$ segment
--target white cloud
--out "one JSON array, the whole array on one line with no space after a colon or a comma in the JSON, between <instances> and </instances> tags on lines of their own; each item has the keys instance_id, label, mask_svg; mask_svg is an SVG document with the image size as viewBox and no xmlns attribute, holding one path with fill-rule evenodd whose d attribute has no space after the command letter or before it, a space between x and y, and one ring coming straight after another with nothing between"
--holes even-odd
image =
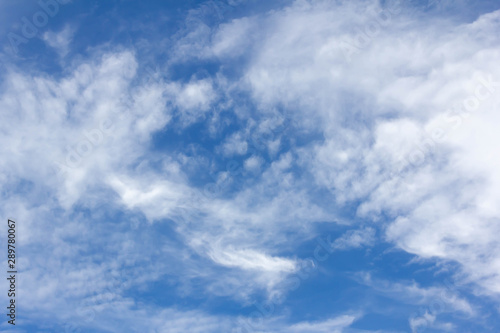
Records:
<instances>
[{"instance_id":1,"label":"white cloud","mask_svg":"<svg viewBox=\"0 0 500 333\"><path fill-rule=\"evenodd\" d=\"M460 296L457 292L448 286L442 286L422 287L414 282L398 282L382 280L373 278L369 273L359 274L359 281L364 284L370 287L386 296L399 300L407 304L413 304L423 306L427 308L432 312L431 316L445 312L458 312L464 315L473 316L477 314L476 310L465 298Z\"/></svg>"},{"instance_id":2,"label":"white cloud","mask_svg":"<svg viewBox=\"0 0 500 333\"><path fill-rule=\"evenodd\" d=\"M48 31L43 34L43 39L49 46L53 48L57 51L61 58L64 58L68 54L69 50L69 46L73 38L74 32L75 34L75 29L68 25L58 32Z\"/></svg>"},{"instance_id":3,"label":"white cloud","mask_svg":"<svg viewBox=\"0 0 500 333\"><path fill-rule=\"evenodd\" d=\"M500 201L499 162L497 156L499 137L493 126L499 121L497 110L500 100L498 53L498 11L483 15L470 24L444 20L432 15L422 16L403 7L393 11L390 18L372 38L364 31L383 9L374 1L332 3L324 1L298 1L286 9L246 23L266 28L265 36L250 47L247 55L250 59L242 88L247 88L262 112L284 104L297 120L298 130L315 132L320 129L325 139L299 151L300 166L313 172L318 185L330 190L339 205L361 201L358 211L360 217L377 220L389 215L387 238L405 250L424 257L432 257L459 262L469 280L479 284L485 292L497 295L500 289L497 249L500 243L491 236L498 233L498 206L493 203ZM368 38L370 42L358 47L350 62L346 61L343 51L339 46L342 41L354 37ZM450 113L458 103L458 114Z\"/></svg>"},{"instance_id":4,"label":"white cloud","mask_svg":"<svg viewBox=\"0 0 500 333\"><path fill-rule=\"evenodd\" d=\"M261 166L263 162L263 160L257 156L252 156L245 160L244 165L245 169L252 171L259 171Z\"/></svg>"},{"instance_id":5,"label":"white cloud","mask_svg":"<svg viewBox=\"0 0 500 333\"><path fill-rule=\"evenodd\" d=\"M450 323L441 323L436 320L436 316L426 313L420 317L410 318L409 322L413 333L415 333L419 331L422 326L425 330L428 326L429 327L443 331L452 331L456 329L454 325Z\"/></svg>"},{"instance_id":6,"label":"white cloud","mask_svg":"<svg viewBox=\"0 0 500 333\"><path fill-rule=\"evenodd\" d=\"M182 85L174 82L167 88L167 92L175 98L176 105L184 111L191 111L196 109L200 111L205 111L209 108L210 104L214 99L215 95L211 81L207 79L201 80L194 80L186 84Z\"/></svg>"},{"instance_id":7,"label":"white cloud","mask_svg":"<svg viewBox=\"0 0 500 333\"><path fill-rule=\"evenodd\" d=\"M357 317L350 315L344 315L339 317L321 322L312 323L306 322L300 323L290 326L287 330L287 332L299 332L322 333L342 333L346 327L349 327L354 321Z\"/></svg>"},{"instance_id":8,"label":"white cloud","mask_svg":"<svg viewBox=\"0 0 500 333\"><path fill-rule=\"evenodd\" d=\"M261 270L267 272L294 272L296 269L296 264L291 260L271 257L261 253L251 250L235 250L228 249L221 251L212 251L209 255L218 263L227 266L241 267L242 269L249 270Z\"/></svg>"},{"instance_id":9,"label":"white cloud","mask_svg":"<svg viewBox=\"0 0 500 333\"><path fill-rule=\"evenodd\" d=\"M363 246L371 246L375 244L375 230L372 228L366 228L358 230L352 230L347 232L340 237L335 240L331 245L333 249L344 250L362 247Z\"/></svg>"},{"instance_id":10,"label":"white cloud","mask_svg":"<svg viewBox=\"0 0 500 333\"><path fill-rule=\"evenodd\" d=\"M3 194L0 211L26 221L20 236L31 256L24 278L30 286L23 302L31 312L43 307L47 296L57 289L61 296L49 310L62 313L62 320L72 320L80 301L103 297L98 313L135 327L177 332L228 331L232 326L228 318L171 309L136 310L137 304L122 295L123 289L170 274L180 279L202 279L203 291L249 302L250 296L263 291L269 296L280 292L279 284L295 271L300 260L283 254L314 234L314 222L335 222L344 206L360 202L356 216L377 221L388 240L407 251L422 257L458 261L467 280L476 283L487 296L500 294L499 222L500 185L497 130L500 87L495 83L485 84L483 80L500 78L498 63L498 12L489 13L466 25L429 16L419 20L402 10L347 62L340 44L374 19L372 10L383 10L376 2L297 1L285 9L231 21L215 29L196 21L183 37L176 35L173 63L200 57L225 59L245 55L241 78L193 78L187 82L159 82L136 86L138 62L134 52L100 54L74 67L61 79L9 69L2 84L0 124L0 163L2 188L15 188L25 181L34 187L29 199ZM264 147L274 160L268 165L263 162L264 149L248 157L242 168L263 170L258 180L241 179L243 169L219 171L215 196L191 184L182 156L151 150L153 134L179 120L181 128L206 117L218 98L248 126L225 139L216 152L226 156L248 154L252 130L259 136L272 133ZM465 299L436 287L424 288L412 283L387 284L367 280L366 285L396 298L406 294L413 304L423 304L440 296L450 310L472 315L475 310ZM99 224L89 225L79 208L89 208L101 223L107 219L102 210L123 208L124 217L105 254L94 254L83 262L77 261L93 241L105 247ZM148 238L136 240L130 216L153 223L169 223L182 246L165 245L149 248ZM270 326L269 331L340 332L356 319L347 315L324 321ZM373 245L376 223L373 227L350 231L333 242L337 250ZM45 40L65 56L72 35L64 29L60 34L46 33ZM284 123L283 108L294 122L286 138L277 130ZM447 136L429 147L428 138L438 126ZM119 331L111 320L91 322L104 330ZM256 114L247 105L238 105L240 93L249 94ZM415 329L424 321L438 323L432 315L409 322ZM131 263L151 272L146 278L132 272ZM56 161L64 168L57 179L51 169ZM164 259L140 264L145 254ZM319 188L329 193L319 200L312 192ZM459 114L449 113L455 103L461 104ZM465 113L472 105L478 98L477 110ZM130 318L143 317L149 319L134 323ZM425 163L417 163L423 152Z\"/></svg>"},{"instance_id":11,"label":"white cloud","mask_svg":"<svg viewBox=\"0 0 500 333\"><path fill-rule=\"evenodd\" d=\"M248 144L243 138L241 134L242 133L235 133L226 139L222 146L222 150L223 152L226 156L230 156L235 154L238 155L242 155L246 153L248 148Z\"/></svg>"},{"instance_id":12,"label":"white cloud","mask_svg":"<svg viewBox=\"0 0 500 333\"><path fill-rule=\"evenodd\" d=\"M231 57L238 56L244 53L248 46L249 42L248 36L252 34L249 33L252 26L251 19L244 17L246 18L236 19L231 22L221 26L214 37L212 43L212 50L213 54L219 57L226 55Z\"/></svg>"}]
</instances>

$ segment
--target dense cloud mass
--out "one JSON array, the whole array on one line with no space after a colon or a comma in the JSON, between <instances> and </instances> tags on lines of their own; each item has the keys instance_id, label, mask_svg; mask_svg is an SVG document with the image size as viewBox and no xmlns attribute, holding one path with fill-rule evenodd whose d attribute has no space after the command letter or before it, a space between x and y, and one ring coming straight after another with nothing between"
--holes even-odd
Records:
<instances>
[{"instance_id":1,"label":"dense cloud mass","mask_svg":"<svg viewBox=\"0 0 500 333\"><path fill-rule=\"evenodd\" d=\"M113 29L102 41L86 45L86 15L104 15L94 8L75 14L78 0L63 5L39 34L13 51L11 42L4 43L0 93L1 215L18 220L21 324L41 330L76 332L391 332L492 331L498 328L500 293L500 131L496 128L500 122L500 10L490 9L464 16L473 1L421 3L407 2L295 0L266 3L255 1L193 2L191 9L171 9L174 14L147 13L128 20L107 8ZM344 305L331 305L306 294L313 283L326 290L350 289L339 297ZM395 322L393 327L366 319L377 315ZM0 31L22 32L22 20ZM78 15L76 22L61 19L63 15ZM371 262L361 266L345 264L357 260ZM398 260L397 268L391 276L391 260ZM31 15L42 9L29 7Z\"/></svg>"}]
</instances>

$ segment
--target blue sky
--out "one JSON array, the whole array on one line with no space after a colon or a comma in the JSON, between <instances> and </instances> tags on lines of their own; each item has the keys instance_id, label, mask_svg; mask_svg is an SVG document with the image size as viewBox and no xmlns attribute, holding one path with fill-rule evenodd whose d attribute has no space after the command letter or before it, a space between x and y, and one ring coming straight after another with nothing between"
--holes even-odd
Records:
<instances>
[{"instance_id":1,"label":"blue sky","mask_svg":"<svg viewBox=\"0 0 500 333\"><path fill-rule=\"evenodd\" d=\"M303 333L500 332L500 169L498 125L500 100L500 5L494 0L378 1L274 0L147 1L13 1L0 0L0 118L1 213L18 221L18 287L16 328L2 320L1 332L166 332ZM2 304L8 304L6 293L0 292Z\"/></svg>"}]
</instances>

